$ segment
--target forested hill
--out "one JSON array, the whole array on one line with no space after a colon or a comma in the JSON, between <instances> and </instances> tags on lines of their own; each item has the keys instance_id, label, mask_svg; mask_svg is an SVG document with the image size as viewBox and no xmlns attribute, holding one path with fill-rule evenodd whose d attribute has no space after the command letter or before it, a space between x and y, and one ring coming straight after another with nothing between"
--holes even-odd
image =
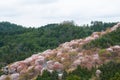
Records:
<instances>
[{"instance_id":1,"label":"forested hill","mask_svg":"<svg viewBox=\"0 0 120 80\"><path fill-rule=\"evenodd\" d=\"M88 36L92 34L93 32L98 31L106 30L106 29L111 27L117 23L105 23L97 21L94 22L92 22L92 23L89 27L89 25L80 26L74 25L75 24L69 22L69 23L52 24L48 24L48 25L37 28L26 28L22 26L14 24L7 22L0 22L0 66L3 66L5 64L11 63L16 61L26 59L24 58L28 57L33 54L39 52L41 52L47 49L51 49L56 48L59 44L75 39L83 38Z\"/></svg>"},{"instance_id":2,"label":"forested hill","mask_svg":"<svg viewBox=\"0 0 120 80\"><path fill-rule=\"evenodd\" d=\"M20 25L18 25L8 22L0 22L0 35L11 35L23 33L26 29L26 28Z\"/></svg>"},{"instance_id":3,"label":"forested hill","mask_svg":"<svg viewBox=\"0 0 120 80\"><path fill-rule=\"evenodd\" d=\"M1 76L0 75L0 80L59 80L57 79L62 80L119 80L120 78L120 69L119 71L120 63L120 43L120 39L119 35L120 31L120 23L119 23L110 28L109 28L104 31L101 29L102 31L100 32L94 32L92 34L87 32L89 36L88 36L84 38L85 35L81 37L83 38L78 39L74 39L68 42L63 43L61 44L56 48L52 49L48 49L42 52L35 54L20 61L14 62L3 67L2 68L0 72ZM92 28L96 23L92 24L92 26L88 26L80 27L69 23L65 24L61 23L63 24L50 24L44 27L39 28L40 30L41 28L44 32L43 33L48 31L48 32L52 31L53 32L58 26L61 27L60 30L60 32L62 27L66 28L64 29L63 30L69 31L73 29L74 31L74 28L78 30L80 29L78 28L83 28L84 32L86 30L93 32L91 31L97 30L95 31L100 30L100 28L98 29ZM27 50L23 54L19 55L21 53L12 54L17 58L9 56L9 55L13 53L8 53L8 55L6 58L8 61L9 57L14 61L17 59L20 59L22 55L25 56L23 55L29 56ZM23 33L23 34L32 32L33 33L34 32L39 33L37 32L36 32L38 28L33 28L33 31L31 27L30 30L32 31L27 32L27 31ZM46 37L49 38L52 34ZM74 34L70 34L73 36L74 36ZM50 25L54 25L55 26L50 26ZM20 37L22 34L19 34ZM102 23L97 23L99 24L101 24ZM19 35L17 34L18 35L13 35L15 36ZM102 25L104 25L103 22ZM47 30L47 31L44 30L48 29ZM49 26L51 27L46 27ZM30 40L29 36L28 37ZM33 40L35 39L30 39Z\"/></svg>"}]
</instances>

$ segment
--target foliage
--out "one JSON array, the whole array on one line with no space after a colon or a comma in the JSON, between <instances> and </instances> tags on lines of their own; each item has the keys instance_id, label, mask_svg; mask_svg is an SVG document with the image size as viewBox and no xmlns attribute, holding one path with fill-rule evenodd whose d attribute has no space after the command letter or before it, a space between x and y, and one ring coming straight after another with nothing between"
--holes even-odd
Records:
<instances>
[{"instance_id":1,"label":"foliage","mask_svg":"<svg viewBox=\"0 0 120 80\"><path fill-rule=\"evenodd\" d=\"M89 43L84 45L84 48L88 49L91 48L96 48L94 47L105 49L103 48L108 48L109 46L120 45L120 28L118 28L118 29L114 31L103 36L102 37L92 41Z\"/></svg>"},{"instance_id":2,"label":"foliage","mask_svg":"<svg viewBox=\"0 0 120 80\"><path fill-rule=\"evenodd\" d=\"M120 80L120 73L117 72L114 76L114 77L109 80Z\"/></svg>"},{"instance_id":3,"label":"foliage","mask_svg":"<svg viewBox=\"0 0 120 80\"><path fill-rule=\"evenodd\" d=\"M81 80L79 76L73 75L69 75L71 76L68 76L66 80Z\"/></svg>"},{"instance_id":4,"label":"foliage","mask_svg":"<svg viewBox=\"0 0 120 80\"><path fill-rule=\"evenodd\" d=\"M3 73L0 69L0 75L4 74Z\"/></svg>"},{"instance_id":5,"label":"foliage","mask_svg":"<svg viewBox=\"0 0 120 80\"><path fill-rule=\"evenodd\" d=\"M102 73L100 75L100 80L120 80L120 68L119 70L120 66L120 63L113 62L109 62L109 63L104 64L98 68ZM66 73L66 72L62 75L65 77L61 80L91 80L89 79L97 80L96 76L95 78L95 73L96 69L92 68L94 69L89 70L86 68L81 68L79 65L76 70L75 70L70 73ZM51 73L47 71L45 72L44 72L42 76L38 76L36 80L58 80L57 73L49 74ZM56 74L56 78L55 76Z\"/></svg>"},{"instance_id":6,"label":"foliage","mask_svg":"<svg viewBox=\"0 0 120 80\"><path fill-rule=\"evenodd\" d=\"M0 67L4 66L4 64L8 64L17 61L22 60L30 56L35 53L41 52L47 49L51 49L55 48L60 44L73 39L83 38L88 36L92 34L92 32L97 31L101 31L106 29L107 28L112 27L112 26L117 23L105 23L97 21L93 22L92 21L92 25L88 25L78 26L73 24L75 23L71 22L65 22L62 24L50 24L37 28L26 28L22 26L7 22L0 22L0 63Z\"/></svg>"},{"instance_id":7,"label":"foliage","mask_svg":"<svg viewBox=\"0 0 120 80\"><path fill-rule=\"evenodd\" d=\"M71 76L69 75L75 75L80 77L80 80L89 80L92 76L93 74L94 76L95 70L95 69L88 70L87 68L82 68L79 66L78 65L77 69L67 75Z\"/></svg>"},{"instance_id":8,"label":"foliage","mask_svg":"<svg viewBox=\"0 0 120 80\"><path fill-rule=\"evenodd\" d=\"M39 74L36 80L58 80L58 75L56 71L53 71L51 74L49 71L45 70L42 75L41 77Z\"/></svg>"},{"instance_id":9,"label":"foliage","mask_svg":"<svg viewBox=\"0 0 120 80\"><path fill-rule=\"evenodd\" d=\"M101 21L91 21L91 25L92 23L91 28L91 29L95 31L103 31L107 29L108 28L113 27L113 25L117 24L115 23L104 23Z\"/></svg>"},{"instance_id":10,"label":"foliage","mask_svg":"<svg viewBox=\"0 0 120 80\"><path fill-rule=\"evenodd\" d=\"M106 51L106 49L102 49L99 51L99 55L101 55L105 53Z\"/></svg>"},{"instance_id":11,"label":"foliage","mask_svg":"<svg viewBox=\"0 0 120 80\"><path fill-rule=\"evenodd\" d=\"M88 80L94 75L95 71L95 69L89 70L86 68L82 68L79 66L78 65L77 69L70 73L68 73L65 71L64 70L62 80ZM56 71L52 73L51 73L46 70L45 70L43 74L42 75L42 76L39 75L36 80L58 80L58 73Z\"/></svg>"},{"instance_id":12,"label":"foliage","mask_svg":"<svg viewBox=\"0 0 120 80\"><path fill-rule=\"evenodd\" d=\"M114 80L113 78L115 78L115 76L117 76L118 74L120 74L120 69L119 68L120 68L120 63L110 62L109 63L103 65L99 69L101 70L102 74L100 75L101 80L110 80L112 78ZM116 74L116 75L115 75Z\"/></svg>"}]
</instances>

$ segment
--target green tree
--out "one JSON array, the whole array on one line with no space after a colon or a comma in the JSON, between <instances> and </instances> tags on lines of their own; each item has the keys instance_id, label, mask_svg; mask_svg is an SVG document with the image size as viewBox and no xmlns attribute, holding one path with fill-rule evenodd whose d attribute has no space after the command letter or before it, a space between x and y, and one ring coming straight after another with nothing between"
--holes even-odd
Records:
<instances>
[{"instance_id":1,"label":"green tree","mask_svg":"<svg viewBox=\"0 0 120 80\"><path fill-rule=\"evenodd\" d=\"M120 80L120 73L117 72L114 76L114 77L109 80Z\"/></svg>"},{"instance_id":2,"label":"green tree","mask_svg":"<svg viewBox=\"0 0 120 80\"><path fill-rule=\"evenodd\" d=\"M119 72L120 74L119 66L120 68L120 63L113 62L109 62L109 63L103 65L98 68L100 69L102 73L100 75L101 80L109 80L115 76L115 73L117 76Z\"/></svg>"},{"instance_id":3,"label":"green tree","mask_svg":"<svg viewBox=\"0 0 120 80\"><path fill-rule=\"evenodd\" d=\"M51 74L49 71L45 70L41 76L39 74L36 80L58 80L58 75L56 71L53 71Z\"/></svg>"},{"instance_id":4,"label":"green tree","mask_svg":"<svg viewBox=\"0 0 120 80\"><path fill-rule=\"evenodd\" d=\"M65 79L68 80L81 80L79 76L75 75L70 75Z\"/></svg>"}]
</instances>

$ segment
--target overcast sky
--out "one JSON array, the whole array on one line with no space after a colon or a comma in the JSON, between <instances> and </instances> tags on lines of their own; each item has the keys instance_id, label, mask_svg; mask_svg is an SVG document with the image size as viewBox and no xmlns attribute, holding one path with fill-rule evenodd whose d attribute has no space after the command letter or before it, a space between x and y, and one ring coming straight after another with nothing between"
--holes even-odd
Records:
<instances>
[{"instance_id":1,"label":"overcast sky","mask_svg":"<svg viewBox=\"0 0 120 80\"><path fill-rule=\"evenodd\" d=\"M84 24L90 23L92 21L98 20L110 22L113 21L120 21L120 0L1 0L0 3L0 21L7 21L18 24L25 26L40 26L45 25L51 23L59 23L63 21L69 20L73 20L75 23L79 25Z\"/></svg>"}]
</instances>

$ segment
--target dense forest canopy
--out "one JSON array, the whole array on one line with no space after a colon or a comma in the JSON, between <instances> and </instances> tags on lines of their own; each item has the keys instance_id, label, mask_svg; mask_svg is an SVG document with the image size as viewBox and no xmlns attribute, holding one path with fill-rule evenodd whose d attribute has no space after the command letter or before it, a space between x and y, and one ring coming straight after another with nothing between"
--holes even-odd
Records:
<instances>
[{"instance_id":1,"label":"dense forest canopy","mask_svg":"<svg viewBox=\"0 0 120 80\"><path fill-rule=\"evenodd\" d=\"M103 49L106 48L110 47L108 46L120 45L120 28L117 29L117 30L107 34L103 36L102 37L92 41L89 43L84 45L84 48L88 49L93 48L97 48L95 47ZM104 44L103 45L103 43L104 43Z\"/></svg>"},{"instance_id":2,"label":"dense forest canopy","mask_svg":"<svg viewBox=\"0 0 120 80\"><path fill-rule=\"evenodd\" d=\"M55 48L60 44L69 41L73 39L77 39L86 37L92 34L92 32L106 30L106 29L111 27L117 23L104 23L100 21L93 21L95 22L91 22L91 25L87 25L79 26L73 24L75 23L71 22L65 22L58 24L50 24L37 28L26 28L22 26L14 24L7 22L0 22L0 66L2 66L6 64L12 63L12 62L24 59L35 53L41 52L47 49L51 49Z\"/></svg>"}]
</instances>

